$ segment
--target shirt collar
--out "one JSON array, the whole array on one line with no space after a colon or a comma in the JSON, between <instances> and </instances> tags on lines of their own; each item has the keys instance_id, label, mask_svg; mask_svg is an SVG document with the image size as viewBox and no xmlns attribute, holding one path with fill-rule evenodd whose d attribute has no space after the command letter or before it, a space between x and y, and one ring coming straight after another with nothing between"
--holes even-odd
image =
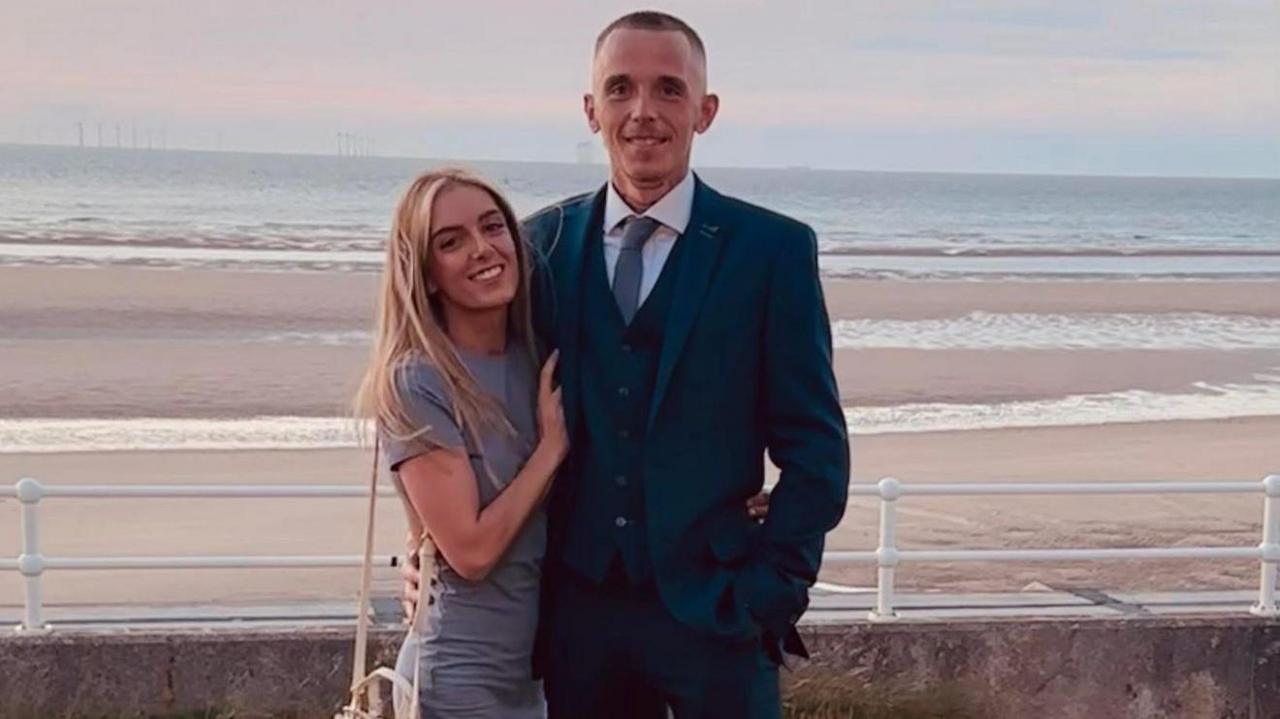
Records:
<instances>
[{"instance_id":1,"label":"shirt collar","mask_svg":"<svg viewBox=\"0 0 1280 719\"><path fill-rule=\"evenodd\" d=\"M690 170L681 181L653 205L639 215L651 217L678 234L684 234L691 218L695 187L694 174ZM623 199L614 187L609 181L604 216L604 229L606 234L630 217L637 214Z\"/></svg>"}]
</instances>

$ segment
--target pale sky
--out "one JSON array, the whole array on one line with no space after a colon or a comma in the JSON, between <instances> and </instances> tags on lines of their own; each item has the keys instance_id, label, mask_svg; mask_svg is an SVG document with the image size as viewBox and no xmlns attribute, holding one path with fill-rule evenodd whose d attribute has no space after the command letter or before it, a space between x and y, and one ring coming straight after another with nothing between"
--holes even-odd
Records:
<instances>
[{"instance_id":1,"label":"pale sky","mask_svg":"<svg viewBox=\"0 0 1280 719\"><path fill-rule=\"evenodd\" d=\"M653 7L680 15L698 30L708 46L711 88L722 97L722 111L711 131L697 140L694 163L706 166L806 166L850 169L1217 176L1280 176L1280 0L1059 0L1055 2L798 0L674 0ZM592 44L599 29L625 11L647 7L604 0L468 0L463 2L319 0L0 0L0 142L76 143L76 122L83 122L86 144L95 145L100 122L106 144L114 144L117 123L128 146L132 128L175 147L334 154L339 131L375 138L378 154L441 158L574 161L576 143L591 139L581 114Z\"/></svg>"}]
</instances>

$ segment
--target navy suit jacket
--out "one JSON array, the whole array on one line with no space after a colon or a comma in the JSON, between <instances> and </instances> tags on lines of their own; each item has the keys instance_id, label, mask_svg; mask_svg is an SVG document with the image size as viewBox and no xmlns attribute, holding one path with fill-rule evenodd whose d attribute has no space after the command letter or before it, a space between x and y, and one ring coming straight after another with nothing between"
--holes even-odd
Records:
<instances>
[{"instance_id":1,"label":"navy suit jacket","mask_svg":"<svg viewBox=\"0 0 1280 719\"><path fill-rule=\"evenodd\" d=\"M830 326L818 274L816 237L807 224L720 194L697 179L691 221L678 242L684 243L652 396L643 454L646 529L657 588L664 604L676 619L707 634L738 639L758 634L797 641L793 626L808 604L808 589L817 578L826 532L835 527L845 511L850 463L847 433L833 371ZM559 373L570 437L579 437L581 377L579 357L583 265L587 237L598 237L606 192L602 189L542 210L524 221L523 235L535 248L534 303L537 332L548 345L560 349ZM556 557L557 535L575 491L574 458L580 447L573 449L550 495L550 557ZM765 451L782 472L765 523L748 519L743 503L763 488ZM555 601L553 585L546 600Z\"/></svg>"}]
</instances>

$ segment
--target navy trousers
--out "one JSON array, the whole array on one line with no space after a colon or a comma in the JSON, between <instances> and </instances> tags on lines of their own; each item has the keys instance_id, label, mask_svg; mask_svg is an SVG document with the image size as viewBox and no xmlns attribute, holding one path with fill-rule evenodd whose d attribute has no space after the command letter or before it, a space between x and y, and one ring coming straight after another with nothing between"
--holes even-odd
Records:
<instances>
[{"instance_id":1,"label":"navy trousers","mask_svg":"<svg viewBox=\"0 0 1280 719\"><path fill-rule=\"evenodd\" d=\"M666 611L652 583L630 586L617 566L603 585L594 584L567 568L554 573L555 587L543 616L549 621L545 685L550 719L581 719L588 716L627 719L666 719L669 706L676 719L706 719L725 717L748 719L779 719L781 715L778 669L757 638L734 641L706 636L678 622Z\"/></svg>"}]
</instances>

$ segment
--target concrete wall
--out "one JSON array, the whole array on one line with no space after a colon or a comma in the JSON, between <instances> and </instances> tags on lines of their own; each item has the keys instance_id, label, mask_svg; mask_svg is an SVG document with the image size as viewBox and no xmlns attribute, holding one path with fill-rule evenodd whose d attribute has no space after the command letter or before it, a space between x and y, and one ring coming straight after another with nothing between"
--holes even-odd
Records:
<instances>
[{"instance_id":1,"label":"concrete wall","mask_svg":"<svg viewBox=\"0 0 1280 719\"><path fill-rule=\"evenodd\" d=\"M979 621L885 625L808 625L803 630L814 660L798 668L799 676L839 676L854 684L886 688L904 695L950 686L989 719L1280 719L1280 625L1246 617L1194 619L1146 618L1093 620ZM329 717L344 700L350 675L351 630L299 629L295 630L74 633L0 637L0 718L217 716L210 711L230 711L237 717ZM393 662L399 631L376 631L371 650L387 663Z\"/></svg>"},{"instance_id":2,"label":"concrete wall","mask_svg":"<svg viewBox=\"0 0 1280 719\"><path fill-rule=\"evenodd\" d=\"M93 717L202 716L208 711L233 711L236 719L255 717L330 717L346 700L350 680L354 630L298 629L290 630L81 633L59 632L53 635L0 638L0 716L4 719L41 719ZM401 631L375 631L369 653L392 665Z\"/></svg>"},{"instance_id":3,"label":"concrete wall","mask_svg":"<svg viewBox=\"0 0 1280 719\"><path fill-rule=\"evenodd\" d=\"M856 625L809 627L808 637L815 668L841 673L863 683L888 683L904 693L950 684L983 709L979 715L1002 719L1280 719L1280 624L1246 617L974 621L939 624Z\"/></svg>"}]
</instances>

